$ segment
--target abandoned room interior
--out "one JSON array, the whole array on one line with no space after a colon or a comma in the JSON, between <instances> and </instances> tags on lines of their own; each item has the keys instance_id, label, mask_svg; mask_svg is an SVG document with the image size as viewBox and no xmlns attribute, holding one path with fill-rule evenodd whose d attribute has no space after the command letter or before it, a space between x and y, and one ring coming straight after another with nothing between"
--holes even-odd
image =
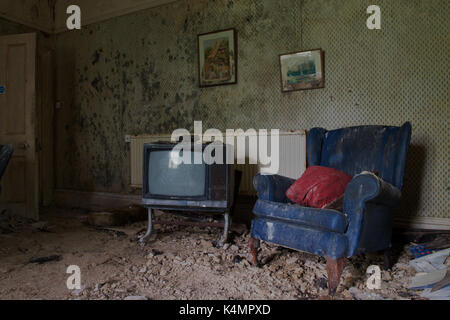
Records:
<instances>
[{"instance_id":1,"label":"abandoned room interior","mask_svg":"<svg viewBox=\"0 0 450 320\"><path fill-rule=\"evenodd\" d=\"M449 2L445 0L105 0L0 0L0 300L450 300L449 130Z\"/></svg>"}]
</instances>

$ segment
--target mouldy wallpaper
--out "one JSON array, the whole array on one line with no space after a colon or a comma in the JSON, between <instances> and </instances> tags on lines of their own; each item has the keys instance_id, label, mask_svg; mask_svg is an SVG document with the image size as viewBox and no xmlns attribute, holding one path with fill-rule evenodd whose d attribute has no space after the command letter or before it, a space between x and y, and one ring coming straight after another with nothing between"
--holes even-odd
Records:
<instances>
[{"instance_id":1,"label":"mouldy wallpaper","mask_svg":"<svg viewBox=\"0 0 450 320\"><path fill-rule=\"evenodd\" d=\"M181 0L171 4L112 19L58 35L56 39L57 55L57 99L65 104L56 113L56 188L112 192L129 192L129 145L124 142L124 134L168 133L177 128L192 129L194 120L202 120L204 128L252 128L309 129L316 126L332 129L346 126L368 124L400 125L407 120L412 122L413 136L404 188L405 197L400 214L407 216L449 217L448 166L449 109L448 98L449 7L447 0L378 0L377 4L382 8L382 29L373 31L366 29L366 8L373 2L364 0L333 1L329 0ZM238 84L199 89L197 75L197 34L235 27L238 35ZM281 94L280 88L278 54L322 47L325 53L325 88Z\"/></svg>"}]
</instances>

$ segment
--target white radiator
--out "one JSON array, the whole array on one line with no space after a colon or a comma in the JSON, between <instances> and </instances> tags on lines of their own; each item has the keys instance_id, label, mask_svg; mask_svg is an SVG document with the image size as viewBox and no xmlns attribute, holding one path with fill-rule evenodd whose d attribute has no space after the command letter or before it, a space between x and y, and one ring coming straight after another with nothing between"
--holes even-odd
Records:
<instances>
[{"instance_id":1,"label":"white radiator","mask_svg":"<svg viewBox=\"0 0 450 320\"><path fill-rule=\"evenodd\" d=\"M242 171L242 178L240 188L240 194L252 195L256 192L253 187L253 177L259 172L266 174L277 174L296 179L303 173L306 168L306 131L294 131L292 132L280 132L279 137L280 146L279 147L279 169L276 173L259 164L249 164L248 154L249 136L246 137L246 147L247 145L245 164L236 164L236 169ZM131 186L137 188L142 188L143 148L143 144L158 141L170 141L172 135L168 134L159 134L155 135L145 135L131 136L130 146L131 160ZM237 138L240 134L235 132L234 136L235 142L235 158L237 155ZM270 153L270 133L267 138L268 144L269 155Z\"/></svg>"}]
</instances>

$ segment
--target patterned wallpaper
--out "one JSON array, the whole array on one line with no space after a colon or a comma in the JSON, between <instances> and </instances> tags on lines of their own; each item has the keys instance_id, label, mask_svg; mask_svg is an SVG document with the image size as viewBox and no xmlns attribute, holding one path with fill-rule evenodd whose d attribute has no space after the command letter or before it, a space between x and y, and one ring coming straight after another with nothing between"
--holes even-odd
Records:
<instances>
[{"instance_id":1,"label":"patterned wallpaper","mask_svg":"<svg viewBox=\"0 0 450 320\"><path fill-rule=\"evenodd\" d=\"M448 56L449 0L347 0L343 1L325 0L181 0L174 3L87 26L80 31L71 31L57 36L57 99L64 102L64 107L56 111L56 175L58 188L114 192L129 192L129 151L124 139L124 134L165 133L181 127L192 130L194 120L203 120L204 128L251 128L308 129L317 126L333 129L347 126L369 124L400 125L406 121L412 121L413 134L403 192L404 198L399 214L405 216L449 217L448 157L449 153ZM235 27L238 34L238 84L200 89L197 84L197 59L196 34ZM280 93L278 54L321 47L325 53L325 89ZM376 3L382 9L382 30L366 29L366 6Z\"/></svg>"},{"instance_id":2,"label":"patterned wallpaper","mask_svg":"<svg viewBox=\"0 0 450 320\"><path fill-rule=\"evenodd\" d=\"M405 121L412 122L413 132L403 193L404 197L400 210L402 215L413 215L449 218L449 122L450 110L448 97L449 87L449 16L450 2L435 0L428 1L392 0L363 1L359 0L331 1L320 1L308 0L302 3L302 48L321 48L325 50L326 89L316 92L301 93L304 103L311 105L319 115L305 126L317 125L332 128L358 124L380 124L399 125ZM365 26L365 10L370 3L379 5L382 12L382 30L368 30Z\"/></svg>"}]
</instances>

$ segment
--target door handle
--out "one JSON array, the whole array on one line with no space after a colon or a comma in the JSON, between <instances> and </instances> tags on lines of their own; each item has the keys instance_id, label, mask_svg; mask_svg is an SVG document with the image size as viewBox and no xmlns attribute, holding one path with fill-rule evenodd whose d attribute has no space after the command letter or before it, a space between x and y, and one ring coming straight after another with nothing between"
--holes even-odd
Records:
<instances>
[{"instance_id":1,"label":"door handle","mask_svg":"<svg viewBox=\"0 0 450 320\"><path fill-rule=\"evenodd\" d=\"M30 146L28 143L24 142L24 143L19 144L19 148L25 150L26 150L31 147Z\"/></svg>"}]
</instances>

